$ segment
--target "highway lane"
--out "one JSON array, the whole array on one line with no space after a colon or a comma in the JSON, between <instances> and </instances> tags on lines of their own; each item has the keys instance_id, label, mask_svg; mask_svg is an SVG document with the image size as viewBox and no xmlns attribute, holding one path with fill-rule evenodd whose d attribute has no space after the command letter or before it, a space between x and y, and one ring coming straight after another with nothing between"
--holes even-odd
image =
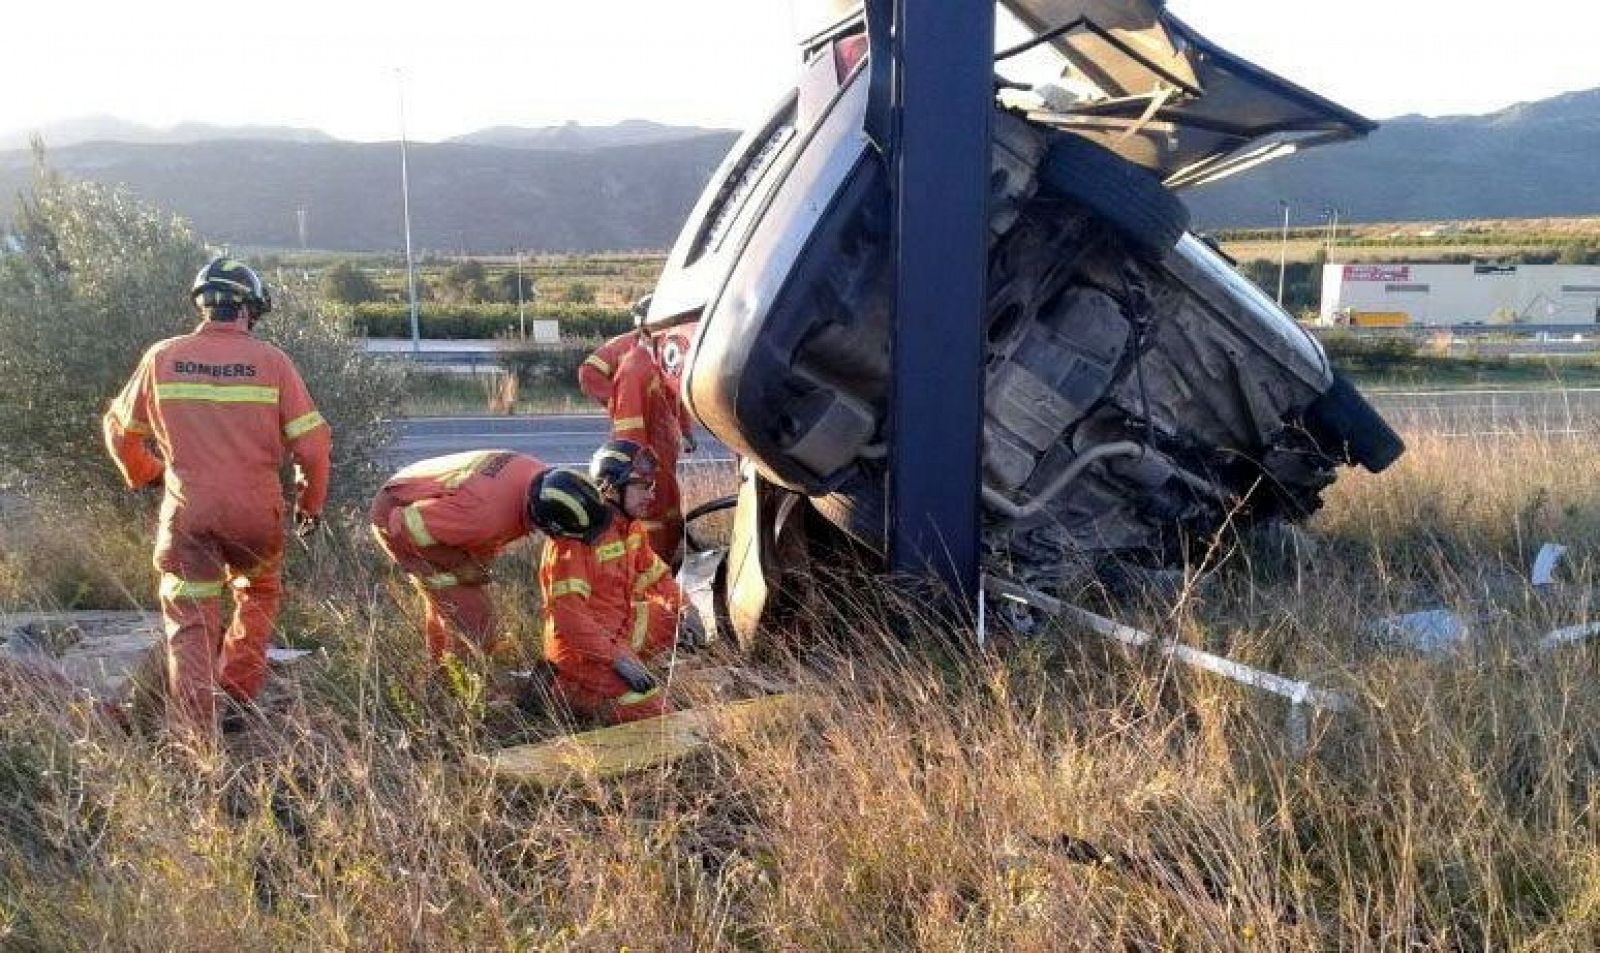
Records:
<instances>
[{"instance_id":1,"label":"highway lane","mask_svg":"<svg viewBox=\"0 0 1600 953\"><path fill-rule=\"evenodd\" d=\"M397 467L426 458L465 450L485 448L508 449L528 454L555 465L585 465L596 448L608 438L609 423L603 415L590 415L555 415L532 417L491 417L485 416L412 418L397 420L397 437L387 453L390 463ZM684 464L690 466L732 460L729 450L703 429L697 429L697 452L682 458Z\"/></svg>"},{"instance_id":2,"label":"highway lane","mask_svg":"<svg viewBox=\"0 0 1600 953\"><path fill-rule=\"evenodd\" d=\"M1479 388L1366 391L1366 396L1395 428L1403 432L1440 434L1450 436L1498 436L1529 433L1569 435L1600 432L1600 387L1495 389Z\"/></svg>"},{"instance_id":3,"label":"highway lane","mask_svg":"<svg viewBox=\"0 0 1600 953\"><path fill-rule=\"evenodd\" d=\"M1432 433L1450 436L1500 436L1533 432L1555 435L1600 434L1600 387L1555 389L1481 389L1366 391L1373 405L1402 433ZM398 435L388 454L390 463L397 467L428 457L477 448L502 448L524 452L556 465L584 464L609 431L605 417L597 414L526 417L489 417L485 416L414 418L397 421ZM687 467L725 462L733 458L730 450L702 429L698 430L699 451L682 459Z\"/></svg>"}]
</instances>

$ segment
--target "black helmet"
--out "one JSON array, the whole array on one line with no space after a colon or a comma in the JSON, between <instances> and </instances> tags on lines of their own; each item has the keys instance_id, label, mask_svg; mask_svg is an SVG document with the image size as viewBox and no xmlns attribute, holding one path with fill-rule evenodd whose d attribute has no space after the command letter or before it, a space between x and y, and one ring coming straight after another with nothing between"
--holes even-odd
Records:
<instances>
[{"instance_id":1,"label":"black helmet","mask_svg":"<svg viewBox=\"0 0 1600 953\"><path fill-rule=\"evenodd\" d=\"M609 497L620 492L625 485L637 478L649 479L654 477L657 467L655 456L652 451L635 441L624 439L613 439L601 446L592 457L589 469L590 480L595 484L603 496Z\"/></svg>"},{"instance_id":2,"label":"black helmet","mask_svg":"<svg viewBox=\"0 0 1600 953\"><path fill-rule=\"evenodd\" d=\"M528 501L528 516L533 526L549 536L577 539L591 543L606 529L611 519L611 511L594 485L581 473L568 469L550 469L530 486Z\"/></svg>"},{"instance_id":3,"label":"black helmet","mask_svg":"<svg viewBox=\"0 0 1600 953\"><path fill-rule=\"evenodd\" d=\"M225 309L245 306L256 319L272 311L272 302L270 293L258 274L239 260L217 255L196 273L190 294L198 306Z\"/></svg>"}]
</instances>

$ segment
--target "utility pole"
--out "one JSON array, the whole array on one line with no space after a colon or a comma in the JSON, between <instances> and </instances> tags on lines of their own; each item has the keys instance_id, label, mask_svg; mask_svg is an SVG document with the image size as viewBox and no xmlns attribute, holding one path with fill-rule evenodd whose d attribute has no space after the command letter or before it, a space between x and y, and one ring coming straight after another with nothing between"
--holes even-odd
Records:
<instances>
[{"instance_id":1,"label":"utility pole","mask_svg":"<svg viewBox=\"0 0 1600 953\"><path fill-rule=\"evenodd\" d=\"M1276 299L1280 309L1283 305L1286 262L1286 249L1290 210L1290 203L1286 200L1280 199L1279 203L1283 212L1283 219L1280 244L1280 257Z\"/></svg>"},{"instance_id":2,"label":"utility pole","mask_svg":"<svg viewBox=\"0 0 1600 953\"><path fill-rule=\"evenodd\" d=\"M308 211L306 207L302 206L296 209L297 223L297 231L300 248L304 252L307 247L307 227Z\"/></svg>"},{"instance_id":3,"label":"utility pole","mask_svg":"<svg viewBox=\"0 0 1600 953\"><path fill-rule=\"evenodd\" d=\"M403 214L410 324L412 343L412 355L414 360L420 359L420 333L415 271L414 267L409 199L408 148L405 124L405 107L403 73L396 70L399 92L399 110Z\"/></svg>"},{"instance_id":4,"label":"utility pole","mask_svg":"<svg viewBox=\"0 0 1600 953\"><path fill-rule=\"evenodd\" d=\"M874 69L892 65L891 88L895 93L891 151L896 259L892 405L889 437L891 530L889 544L890 565L898 572L940 580L959 605L976 608L979 590L981 463L983 396L982 318L986 300L988 186L993 95L994 4L951 3L946 0L866 0ZM891 53L892 61L878 59L878 50Z\"/></svg>"},{"instance_id":5,"label":"utility pole","mask_svg":"<svg viewBox=\"0 0 1600 953\"><path fill-rule=\"evenodd\" d=\"M523 257L520 249L516 254L516 283L520 338L525 342L527 338L526 323L524 307L523 276Z\"/></svg>"}]
</instances>

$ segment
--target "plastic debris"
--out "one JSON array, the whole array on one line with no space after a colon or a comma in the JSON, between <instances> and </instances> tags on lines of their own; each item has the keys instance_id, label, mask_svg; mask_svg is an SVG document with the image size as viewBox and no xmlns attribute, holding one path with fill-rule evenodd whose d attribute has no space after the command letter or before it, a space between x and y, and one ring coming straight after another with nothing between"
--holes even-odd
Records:
<instances>
[{"instance_id":1,"label":"plastic debris","mask_svg":"<svg viewBox=\"0 0 1600 953\"><path fill-rule=\"evenodd\" d=\"M1560 561L1567 551L1567 546L1551 542L1547 542L1542 545L1535 558L1531 572L1531 584L1537 587L1550 586L1556 584L1555 572Z\"/></svg>"},{"instance_id":2,"label":"plastic debris","mask_svg":"<svg viewBox=\"0 0 1600 953\"><path fill-rule=\"evenodd\" d=\"M1560 646L1579 642L1600 634L1600 622L1592 622L1553 630L1542 637L1536 644L1537 651L1545 652L1550 651Z\"/></svg>"},{"instance_id":3,"label":"plastic debris","mask_svg":"<svg viewBox=\"0 0 1600 953\"><path fill-rule=\"evenodd\" d=\"M1469 643L1471 636L1470 628L1462 618L1454 612L1446 609L1429 609L1377 619L1371 625L1371 631L1382 639L1425 654L1434 654L1457 651Z\"/></svg>"}]
</instances>

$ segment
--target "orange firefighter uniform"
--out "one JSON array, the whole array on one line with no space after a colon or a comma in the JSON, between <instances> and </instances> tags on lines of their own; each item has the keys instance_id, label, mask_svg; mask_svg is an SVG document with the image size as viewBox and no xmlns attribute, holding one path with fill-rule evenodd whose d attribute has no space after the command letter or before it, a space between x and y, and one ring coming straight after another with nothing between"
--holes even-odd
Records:
<instances>
[{"instance_id":1,"label":"orange firefighter uniform","mask_svg":"<svg viewBox=\"0 0 1600 953\"><path fill-rule=\"evenodd\" d=\"M665 562L652 551L643 521L629 520L616 511L607 530L592 544L570 539L552 539L544 552L539 577L545 610L544 655L556 670L556 689L574 710L615 724L652 717L672 710L660 687L634 693L613 668L620 657L646 662L673 647L684 596Z\"/></svg>"},{"instance_id":2,"label":"orange firefighter uniform","mask_svg":"<svg viewBox=\"0 0 1600 953\"><path fill-rule=\"evenodd\" d=\"M482 653L491 655L503 648L488 591L489 565L510 543L534 531L528 512L529 487L550 468L532 457L505 450L476 450L420 461L397 472L381 489L370 511L373 531L381 547L410 576L426 602L425 634L428 650L436 662L448 653Z\"/></svg>"},{"instance_id":3,"label":"orange firefighter uniform","mask_svg":"<svg viewBox=\"0 0 1600 953\"><path fill-rule=\"evenodd\" d=\"M153 562L161 575L159 591L167 646L168 715L175 727L209 730L214 721L214 684L242 702L255 698L265 681L267 641L280 604L284 503L278 475L287 450L297 466L296 516L319 517L327 496L331 434L291 360L276 347L252 337L242 317L233 322L205 321L192 333L162 341L150 348L102 420L107 447L130 488L165 484ZM225 588L232 591L236 611L224 633L220 602Z\"/></svg>"},{"instance_id":4,"label":"orange firefighter uniform","mask_svg":"<svg viewBox=\"0 0 1600 953\"><path fill-rule=\"evenodd\" d=\"M603 407L609 407L612 397L614 376L624 356L637 345L640 339L637 331L631 331L611 338L589 355L578 370L578 382L582 392Z\"/></svg>"},{"instance_id":5,"label":"orange firefighter uniform","mask_svg":"<svg viewBox=\"0 0 1600 953\"><path fill-rule=\"evenodd\" d=\"M692 420L669 382L652 349L647 345L630 348L623 356L613 377L613 390L608 406L613 438L632 440L650 449L657 461L655 500L642 519L654 550L675 566L678 562L684 524L676 468L683 442L692 432Z\"/></svg>"}]
</instances>

